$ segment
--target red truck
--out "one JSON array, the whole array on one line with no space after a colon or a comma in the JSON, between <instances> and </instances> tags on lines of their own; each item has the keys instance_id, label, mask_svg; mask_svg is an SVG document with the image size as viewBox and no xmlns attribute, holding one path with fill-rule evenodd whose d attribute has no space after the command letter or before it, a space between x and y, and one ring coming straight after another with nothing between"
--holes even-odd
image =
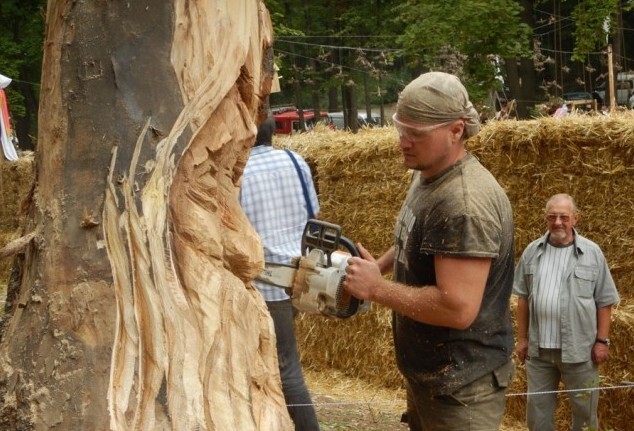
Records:
<instances>
[{"instance_id":1,"label":"red truck","mask_svg":"<svg viewBox=\"0 0 634 431\"><path fill-rule=\"evenodd\" d=\"M275 134L293 134L301 132L298 111L295 107L286 107L282 108L273 109L273 113L275 121ZM303 110L306 131L310 131L319 121L327 120L327 112L320 112L319 118L315 118L315 114L313 110Z\"/></svg>"}]
</instances>

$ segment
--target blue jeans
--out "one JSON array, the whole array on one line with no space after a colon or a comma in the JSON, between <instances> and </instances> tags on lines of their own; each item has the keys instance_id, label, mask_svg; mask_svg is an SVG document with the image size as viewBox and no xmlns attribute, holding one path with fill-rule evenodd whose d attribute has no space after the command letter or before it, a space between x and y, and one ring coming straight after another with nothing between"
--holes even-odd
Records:
<instances>
[{"instance_id":1,"label":"blue jeans","mask_svg":"<svg viewBox=\"0 0 634 431\"><path fill-rule=\"evenodd\" d=\"M277 341L277 347L278 359L283 391L289 414L295 425L295 431L319 431L319 425L313 405L305 383L299 358L294 328L294 314L290 299L281 301L267 301L266 305L273 320Z\"/></svg>"}]
</instances>

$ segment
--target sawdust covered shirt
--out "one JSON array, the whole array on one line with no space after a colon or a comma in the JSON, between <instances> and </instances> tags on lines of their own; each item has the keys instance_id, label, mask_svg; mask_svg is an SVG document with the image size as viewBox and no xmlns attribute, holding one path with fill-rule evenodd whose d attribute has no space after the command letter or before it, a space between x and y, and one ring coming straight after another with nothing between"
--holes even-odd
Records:
<instances>
[{"instance_id":1,"label":"sawdust covered shirt","mask_svg":"<svg viewBox=\"0 0 634 431\"><path fill-rule=\"evenodd\" d=\"M396 222L394 276L396 281L412 286L419 287L436 284L434 255L492 258L492 262L479 313L471 326L465 330L461 330L424 324L397 313L393 313L393 331L397 364L404 376L423 386L434 388L441 394L448 394L504 365L510 358L514 343L509 301L513 283L514 254L512 209L505 192L492 175L469 153L461 161L430 179L422 181L417 173Z\"/></svg>"}]
</instances>

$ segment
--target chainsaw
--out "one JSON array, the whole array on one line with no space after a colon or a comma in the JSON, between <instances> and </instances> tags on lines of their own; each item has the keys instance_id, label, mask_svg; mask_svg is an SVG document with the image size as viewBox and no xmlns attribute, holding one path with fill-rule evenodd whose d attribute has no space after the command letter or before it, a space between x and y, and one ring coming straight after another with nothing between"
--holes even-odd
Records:
<instances>
[{"instance_id":1,"label":"chainsaw","mask_svg":"<svg viewBox=\"0 0 634 431\"><path fill-rule=\"evenodd\" d=\"M301 243L301 255L293 259L291 264L265 262L265 269L256 279L284 289L289 296L294 307L298 310L313 314L319 314L341 318L347 318L358 312L369 311L371 302L361 300L347 293L344 289L342 284L346 273L347 261L350 255L359 256L358 250L352 241L341 235L341 226L314 219L310 219L305 226ZM343 248L348 252L342 252L339 247Z\"/></svg>"}]
</instances>

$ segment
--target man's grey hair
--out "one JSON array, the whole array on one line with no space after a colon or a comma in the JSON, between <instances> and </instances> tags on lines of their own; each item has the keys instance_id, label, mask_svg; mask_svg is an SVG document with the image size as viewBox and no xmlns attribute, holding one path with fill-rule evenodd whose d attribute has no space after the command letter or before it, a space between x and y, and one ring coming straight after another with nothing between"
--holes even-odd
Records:
<instances>
[{"instance_id":1,"label":"man's grey hair","mask_svg":"<svg viewBox=\"0 0 634 431\"><path fill-rule=\"evenodd\" d=\"M558 202L562 200L566 200L570 202L572 211L573 213L577 213L578 211L576 203L574 199L571 195L564 193L560 193L552 196L547 200L545 207L545 212L548 212L549 208L556 202Z\"/></svg>"}]
</instances>

